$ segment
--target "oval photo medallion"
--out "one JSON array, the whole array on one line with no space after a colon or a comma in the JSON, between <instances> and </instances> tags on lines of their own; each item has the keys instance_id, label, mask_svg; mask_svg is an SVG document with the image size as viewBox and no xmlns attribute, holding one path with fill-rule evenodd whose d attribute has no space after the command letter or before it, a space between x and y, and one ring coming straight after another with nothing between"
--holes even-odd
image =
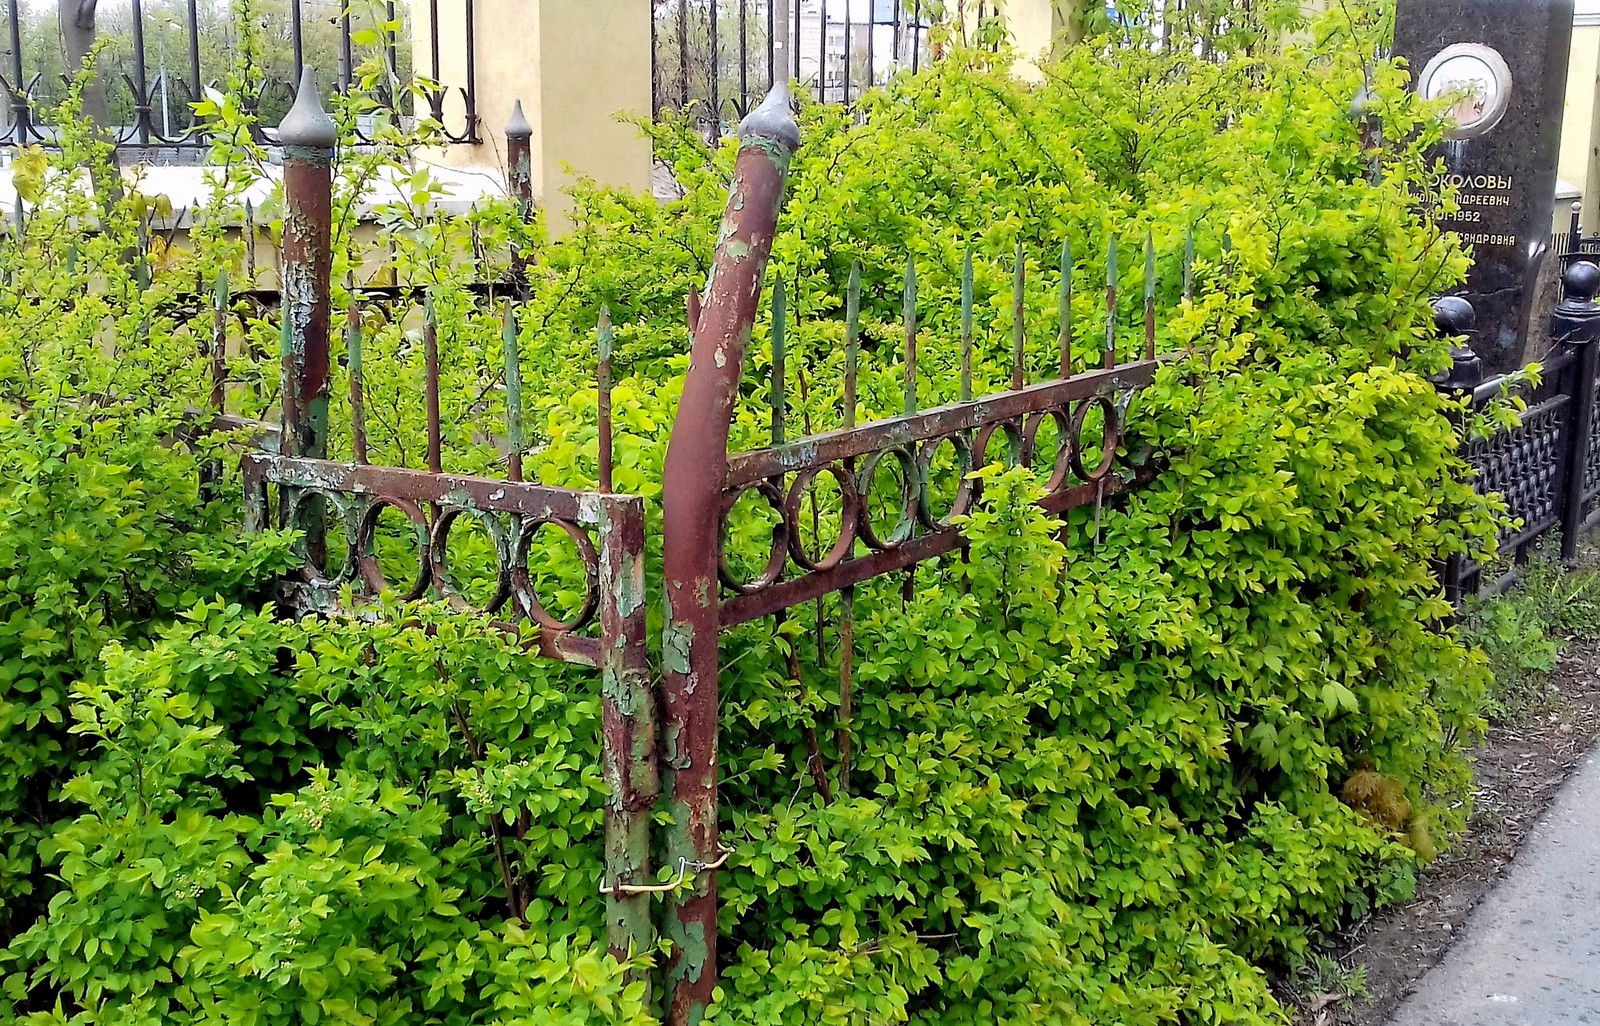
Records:
<instances>
[{"instance_id":1,"label":"oval photo medallion","mask_svg":"<svg viewBox=\"0 0 1600 1026\"><path fill-rule=\"evenodd\" d=\"M1448 112L1457 124L1449 133L1451 139L1471 139L1485 135L1499 124L1509 107L1512 91L1512 77L1508 65L1498 51L1486 45L1471 43L1457 43L1443 49L1425 67L1419 79L1419 95L1428 100L1457 99Z\"/></svg>"}]
</instances>

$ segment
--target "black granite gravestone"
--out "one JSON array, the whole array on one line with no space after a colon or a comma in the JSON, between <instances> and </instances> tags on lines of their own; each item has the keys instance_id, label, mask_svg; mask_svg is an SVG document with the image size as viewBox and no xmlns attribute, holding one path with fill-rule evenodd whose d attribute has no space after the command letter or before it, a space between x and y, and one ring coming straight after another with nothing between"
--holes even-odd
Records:
<instances>
[{"instance_id":1,"label":"black granite gravestone","mask_svg":"<svg viewBox=\"0 0 1600 1026\"><path fill-rule=\"evenodd\" d=\"M1400 0L1396 14L1395 55L1407 59L1415 88L1430 98L1456 98L1451 111L1457 126L1441 152L1462 207L1442 225L1458 234L1474 250L1474 263L1463 291L1477 312L1480 329L1475 345L1491 373L1519 368L1527 351L1527 328L1538 272L1548 256L1575 0Z\"/></svg>"}]
</instances>

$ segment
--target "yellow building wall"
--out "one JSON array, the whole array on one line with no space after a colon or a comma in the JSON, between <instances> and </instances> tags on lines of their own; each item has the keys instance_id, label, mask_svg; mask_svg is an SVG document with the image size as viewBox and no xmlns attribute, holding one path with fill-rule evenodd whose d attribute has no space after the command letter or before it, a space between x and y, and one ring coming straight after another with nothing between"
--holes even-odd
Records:
<instances>
[{"instance_id":1,"label":"yellow building wall","mask_svg":"<svg viewBox=\"0 0 1600 1026\"><path fill-rule=\"evenodd\" d=\"M449 146L427 156L429 160L458 167L482 167L503 175L506 164L504 130L519 99L532 129L532 176L535 195L557 232L565 225L570 202L562 191L578 173L608 184L647 192L651 183L651 148L636 126L619 122L619 114L648 116L651 112L650 0L475 0L476 97L481 144ZM440 0L439 13L441 66L438 80L447 88L446 124L460 123L461 88L466 82L463 0ZM413 49L415 66L423 76L432 73L432 31L427 4L412 4L415 20Z\"/></svg>"},{"instance_id":2,"label":"yellow building wall","mask_svg":"<svg viewBox=\"0 0 1600 1026\"><path fill-rule=\"evenodd\" d=\"M1600 227L1600 164L1600 106L1596 103L1597 83L1600 79L1600 19L1594 24L1577 24L1574 29L1564 114L1558 174L1562 180L1582 191L1586 225L1591 232ZM1557 210L1557 223L1564 227L1569 213L1565 210Z\"/></svg>"}]
</instances>

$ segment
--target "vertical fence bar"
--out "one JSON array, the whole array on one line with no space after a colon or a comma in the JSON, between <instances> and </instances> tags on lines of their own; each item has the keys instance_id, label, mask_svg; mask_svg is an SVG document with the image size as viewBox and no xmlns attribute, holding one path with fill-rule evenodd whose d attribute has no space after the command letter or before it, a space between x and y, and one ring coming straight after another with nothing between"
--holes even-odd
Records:
<instances>
[{"instance_id":1,"label":"vertical fence bar","mask_svg":"<svg viewBox=\"0 0 1600 1026\"><path fill-rule=\"evenodd\" d=\"M960 398L964 403L973 399L973 372L974 316L974 265L972 249L969 244L964 254L961 281L961 341Z\"/></svg>"},{"instance_id":2,"label":"vertical fence bar","mask_svg":"<svg viewBox=\"0 0 1600 1026\"><path fill-rule=\"evenodd\" d=\"M227 371L226 355L227 321L229 302L229 284L226 267L218 270L215 290L211 347L211 381L210 404L214 413L220 415L226 412L226 393Z\"/></svg>"},{"instance_id":3,"label":"vertical fence bar","mask_svg":"<svg viewBox=\"0 0 1600 1026\"><path fill-rule=\"evenodd\" d=\"M708 0L708 47L709 51L708 114L719 138L721 121L720 66L720 41L718 37L718 0Z\"/></svg>"},{"instance_id":4,"label":"vertical fence bar","mask_svg":"<svg viewBox=\"0 0 1600 1026\"><path fill-rule=\"evenodd\" d=\"M793 55L793 66L792 81L799 85L801 70L801 56L802 24L801 17L802 9L801 0L794 0L792 16L790 23L791 38L786 43ZM774 0L775 3L783 0Z\"/></svg>"},{"instance_id":5,"label":"vertical fence bar","mask_svg":"<svg viewBox=\"0 0 1600 1026\"><path fill-rule=\"evenodd\" d=\"M340 53L339 86L341 92L348 93L353 80L354 55L350 9L348 5L341 7L339 16L340 32Z\"/></svg>"},{"instance_id":6,"label":"vertical fence bar","mask_svg":"<svg viewBox=\"0 0 1600 1026\"><path fill-rule=\"evenodd\" d=\"M846 9L843 32L842 81L842 101L844 105L849 106L851 102L852 68L852 47L854 16L854 5L846 0Z\"/></svg>"},{"instance_id":7,"label":"vertical fence bar","mask_svg":"<svg viewBox=\"0 0 1600 1026\"><path fill-rule=\"evenodd\" d=\"M729 432L748 340L757 315L762 281L770 255L789 165L800 141L787 86L780 82L742 125L732 187L704 305L691 348L690 364L669 442L663 474L663 561L667 616L662 645L661 697L664 769L670 774L672 801L666 852L697 872L691 885L674 893L669 932L672 950L667 970L672 990L666 1011L670 1026L699 1023L712 996L717 962L717 885L712 870L724 862L718 839L717 779L720 592L717 554Z\"/></svg>"},{"instance_id":8,"label":"vertical fence bar","mask_svg":"<svg viewBox=\"0 0 1600 1026\"><path fill-rule=\"evenodd\" d=\"M398 52L398 34L386 34L386 61L389 75L398 80L399 75ZM400 112L400 97L391 84L385 86L389 104L394 113L398 116ZM391 24L398 20L395 0L386 0L385 9L387 23Z\"/></svg>"},{"instance_id":9,"label":"vertical fence bar","mask_svg":"<svg viewBox=\"0 0 1600 1026\"><path fill-rule=\"evenodd\" d=\"M849 795L853 753L853 720L854 678L853 667L855 620L854 606L855 592L854 585L842 589L839 638L840 652L840 700L837 744L839 755L839 792L842 797ZM861 279L859 263L853 263L848 285L846 308L846 338L844 382L843 425L846 429L855 427L857 415L857 381L859 357ZM855 470L854 458L846 458L845 473L853 477Z\"/></svg>"},{"instance_id":10,"label":"vertical fence bar","mask_svg":"<svg viewBox=\"0 0 1600 1026\"><path fill-rule=\"evenodd\" d=\"M442 65L439 20L439 7L438 0L429 0L428 4L429 18L429 34L430 78L434 84L435 88L439 87Z\"/></svg>"},{"instance_id":11,"label":"vertical fence bar","mask_svg":"<svg viewBox=\"0 0 1600 1026\"><path fill-rule=\"evenodd\" d=\"M148 73L142 0L132 0L131 5L134 85L135 93L135 138L140 145L149 145L151 130L150 92L148 85Z\"/></svg>"},{"instance_id":12,"label":"vertical fence bar","mask_svg":"<svg viewBox=\"0 0 1600 1026\"><path fill-rule=\"evenodd\" d=\"M687 0L679 0L678 12L677 38L679 53L679 109L687 109L690 99L689 50L689 33L688 29L689 7Z\"/></svg>"},{"instance_id":13,"label":"vertical fence bar","mask_svg":"<svg viewBox=\"0 0 1600 1026\"><path fill-rule=\"evenodd\" d=\"M1600 305L1594 300L1600 289L1600 269L1591 263L1579 261L1570 265L1562 276L1566 297L1558 306L1551 323L1551 340L1577 355L1572 369L1570 414L1567 420L1565 463L1565 486L1562 498L1562 557L1570 561L1576 557L1579 536L1584 520L1588 459L1593 440L1597 380L1597 345L1600 341Z\"/></svg>"},{"instance_id":14,"label":"vertical fence bar","mask_svg":"<svg viewBox=\"0 0 1600 1026\"><path fill-rule=\"evenodd\" d=\"M846 338L843 401L843 417L845 428L855 427L857 413L857 400L860 324L861 272L859 263L853 263L848 285L846 311Z\"/></svg>"},{"instance_id":15,"label":"vertical fence bar","mask_svg":"<svg viewBox=\"0 0 1600 1026\"><path fill-rule=\"evenodd\" d=\"M903 325L904 331L903 368L904 399L903 412L909 414L917 410L918 396L917 348L917 280L914 257L908 257L903 294Z\"/></svg>"},{"instance_id":16,"label":"vertical fence bar","mask_svg":"<svg viewBox=\"0 0 1600 1026\"><path fill-rule=\"evenodd\" d=\"M514 300L509 298L505 302L503 320L504 371L506 381L508 453L508 479L514 482L521 482L524 476L523 459L524 440L518 320Z\"/></svg>"},{"instance_id":17,"label":"vertical fence bar","mask_svg":"<svg viewBox=\"0 0 1600 1026\"><path fill-rule=\"evenodd\" d=\"M1064 380L1071 377L1073 339L1072 316L1073 263L1070 241L1063 243L1060 258L1059 274L1060 278L1058 304L1058 331L1059 377Z\"/></svg>"},{"instance_id":18,"label":"vertical fence bar","mask_svg":"<svg viewBox=\"0 0 1600 1026\"><path fill-rule=\"evenodd\" d=\"M1014 270L1012 303L1013 323L1012 367L1012 389L1021 390L1026 382L1025 359L1026 334L1025 313L1026 264L1024 244L1019 241L1017 245Z\"/></svg>"},{"instance_id":19,"label":"vertical fence bar","mask_svg":"<svg viewBox=\"0 0 1600 1026\"><path fill-rule=\"evenodd\" d=\"M783 444L786 439L786 331L787 303L785 279L779 275L774 277L772 299L770 402L771 408L771 443L775 446Z\"/></svg>"},{"instance_id":20,"label":"vertical fence bar","mask_svg":"<svg viewBox=\"0 0 1600 1026\"><path fill-rule=\"evenodd\" d=\"M1115 337L1118 266L1117 238L1114 233L1110 239L1108 250L1108 264L1106 294L1106 308L1107 312L1104 363L1105 368L1114 368L1117 364L1116 341Z\"/></svg>"},{"instance_id":21,"label":"vertical fence bar","mask_svg":"<svg viewBox=\"0 0 1600 1026\"><path fill-rule=\"evenodd\" d=\"M466 142L478 143L480 139L479 124L480 120L477 113L475 5L474 0L466 0L464 17L465 21L465 70L464 101L466 125Z\"/></svg>"},{"instance_id":22,"label":"vertical fence bar","mask_svg":"<svg viewBox=\"0 0 1600 1026\"><path fill-rule=\"evenodd\" d=\"M599 490L608 493L614 491L614 462L613 449L614 433L612 401L614 332L609 306L602 303L597 330L598 353L597 370L598 438L597 453Z\"/></svg>"},{"instance_id":23,"label":"vertical fence bar","mask_svg":"<svg viewBox=\"0 0 1600 1026\"><path fill-rule=\"evenodd\" d=\"M440 390L440 366L438 346L438 321L431 287L426 291L424 309L424 329L425 393L427 428L427 455L429 470L436 474L443 473L442 454L442 432Z\"/></svg>"},{"instance_id":24,"label":"vertical fence bar","mask_svg":"<svg viewBox=\"0 0 1600 1026\"><path fill-rule=\"evenodd\" d=\"M26 84L24 78L20 6L23 0L11 0L8 4L8 26L11 54L12 93L10 99L12 110L13 136L12 142L17 145L26 145L29 109L26 97Z\"/></svg>"},{"instance_id":25,"label":"vertical fence bar","mask_svg":"<svg viewBox=\"0 0 1600 1026\"><path fill-rule=\"evenodd\" d=\"M285 455L298 455L300 450L296 427L300 419L297 398L297 371L295 355L295 330L287 307L280 309L280 420L281 452Z\"/></svg>"},{"instance_id":26,"label":"vertical fence bar","mask_svg":"<svg viewBox=\"0 0 1600 1026\"><path fill-rule=\"evenodd\" d=\"M629 894L619 888L650 885L652 818L660 791L655 704L647 652L644 513L641 499L612 497L605 500L598 553L597 585L601 642L603 767L608 791L605 816L607 896L606 913L608 948L618 960L652 951L655 944L651 894ZM649 978L640 972L639 980L648 986Z\"/></svg>"},{"instance_id":27,"label":"vertical fence bar","mask_svg":"<svg viewBox=\"0 0 1600 1026\"><path fill-rule=\"evenodd\" d=\"M353 458L356 463L364 465L368 462L368 442L365 417L364 392L364 331L358 302L352 297L348 313L347 334L347 351L349 366L349 392L350 398Z\"/></svg>"},{"instance_id":28,"label":"vertical fence bar","mask_svg":"<svg viewBox=\"0 0 1600 1026\"><path fill-rule=\"evenodd\" d=\"M300 77L306 69L304 57L304 36L301 0L290 0L288 6L290 10L292 46L295 74ZM437 64L434 71L437 78Z\"/></svg>"},{"instance_id":29,"label":"vertical fence bar","mask_svg":"<svg viewBox=\"0 0 1600 1026\"><path fill-rule=\"evenodd\" d=\"M1155 310L1156 276L1155 253L1152 233L1147 232L1145 260L1144 317L1145 344L1144 349L1144 360L1155 360L1155 343L1156 321Z\"/></svg>"},{"instance_id":30,"label":"vertical fence bar","mask_svg":"<svg viewBox=\"0 0 1600 1026\"><path fill-rule=\"evenodd\" d=\"M748 22L749 15L748 0L739 0L738 15L739 22L738 35L740 58L740 93L739 112L741 116L747 112L750 106L749 81L749 55Z\"/></svg>"},{"instance_id":31,"label":"vertical fence bar","mask_svg":"<svg viewBox=\"0 0 1600 1026\"><path fill-rule=\"evenodd\" d=\"M826 102L828 51L828 38L827 27L828 19L827 0L819 0L819 39L818 43L819 57L819 62L817 74L817 87L819 101Z\"/></svg>"},{"instance_id":32,"label":"vertical fence bar","mask_svg":"<svg viewBox=\"0 0 1600 1026\"><path fill-rule=\"evenodd\" d=\"M189 48L190 101L198 101L204 96L199 41L199 27L198 0L187 0L187 29ZM190 127L195 126L198 117L190 110Z\"/></svg>"},{"instance_id":33,"label":"vertical fence bar","mask_svg":"<svg viewBox=\"0 0 1600 1026\"><path fill-rule=\"evenodd\" d=\"M915 0L913 7L911 24L912 70L914 74L920 70L921 26L921 0Z\"/></svg>"},{"instance_id":34,"label":"vertical fence bar","mask_svg":"<svg viewBox=\"0 0 1600 1026\"><path fill-rule=\"evenodd\" d=\"M876 10L878 0L870 0L868 7L868 38L867 43L868 65L868 81L865 86L869 89L877 84L876 53L877 17Z\"/></svg>"},{"instance_id":35,"label":"vertical fence bar","mask_svg":"<svg viewBox=\"0 0 1600 1026\"><path fill-rule=\"evenodd\" d=\"M294 417L285 424L293 444L288 454L319 459L326 457L331 299L332 227L331 160L337 134L336 125L324 110L311 69L302 73L297 100L278 130L284 150L284 185L285 207L281 284L283 317L289 328L294 384Z\"/></svg>"}]
</instances>

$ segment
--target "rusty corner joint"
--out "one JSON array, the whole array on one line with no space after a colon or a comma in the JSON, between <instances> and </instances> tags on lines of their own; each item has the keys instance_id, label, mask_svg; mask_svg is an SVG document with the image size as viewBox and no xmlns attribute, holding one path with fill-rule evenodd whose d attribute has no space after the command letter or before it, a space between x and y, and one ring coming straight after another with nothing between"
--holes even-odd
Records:
<instances>
[{"instance_id":1,"label":"rusty corner joint","mask_svg":"<svg viewBox=\"0 0 1600 1026\"><path fill-rule=\"evenodd\" d=\"M727 472L729 426L776 228L790 162L801 141L786 83L779 83L742 125L731 193L693 338L689 368L667 452L663 478L664 571L667 605L662 654L663 763L670 778L671 820L665 854L671 864L680 859L710 864L718 859L717 786L718 673L720 618L718 555L722 491ZM717 909L715 873L708 873L693 886L674 893L667 929L673 952L667 969L669 981L668 1022L677 1026L699 1021L712 997L716 968Z\"/></svg>"}]
</instances>

